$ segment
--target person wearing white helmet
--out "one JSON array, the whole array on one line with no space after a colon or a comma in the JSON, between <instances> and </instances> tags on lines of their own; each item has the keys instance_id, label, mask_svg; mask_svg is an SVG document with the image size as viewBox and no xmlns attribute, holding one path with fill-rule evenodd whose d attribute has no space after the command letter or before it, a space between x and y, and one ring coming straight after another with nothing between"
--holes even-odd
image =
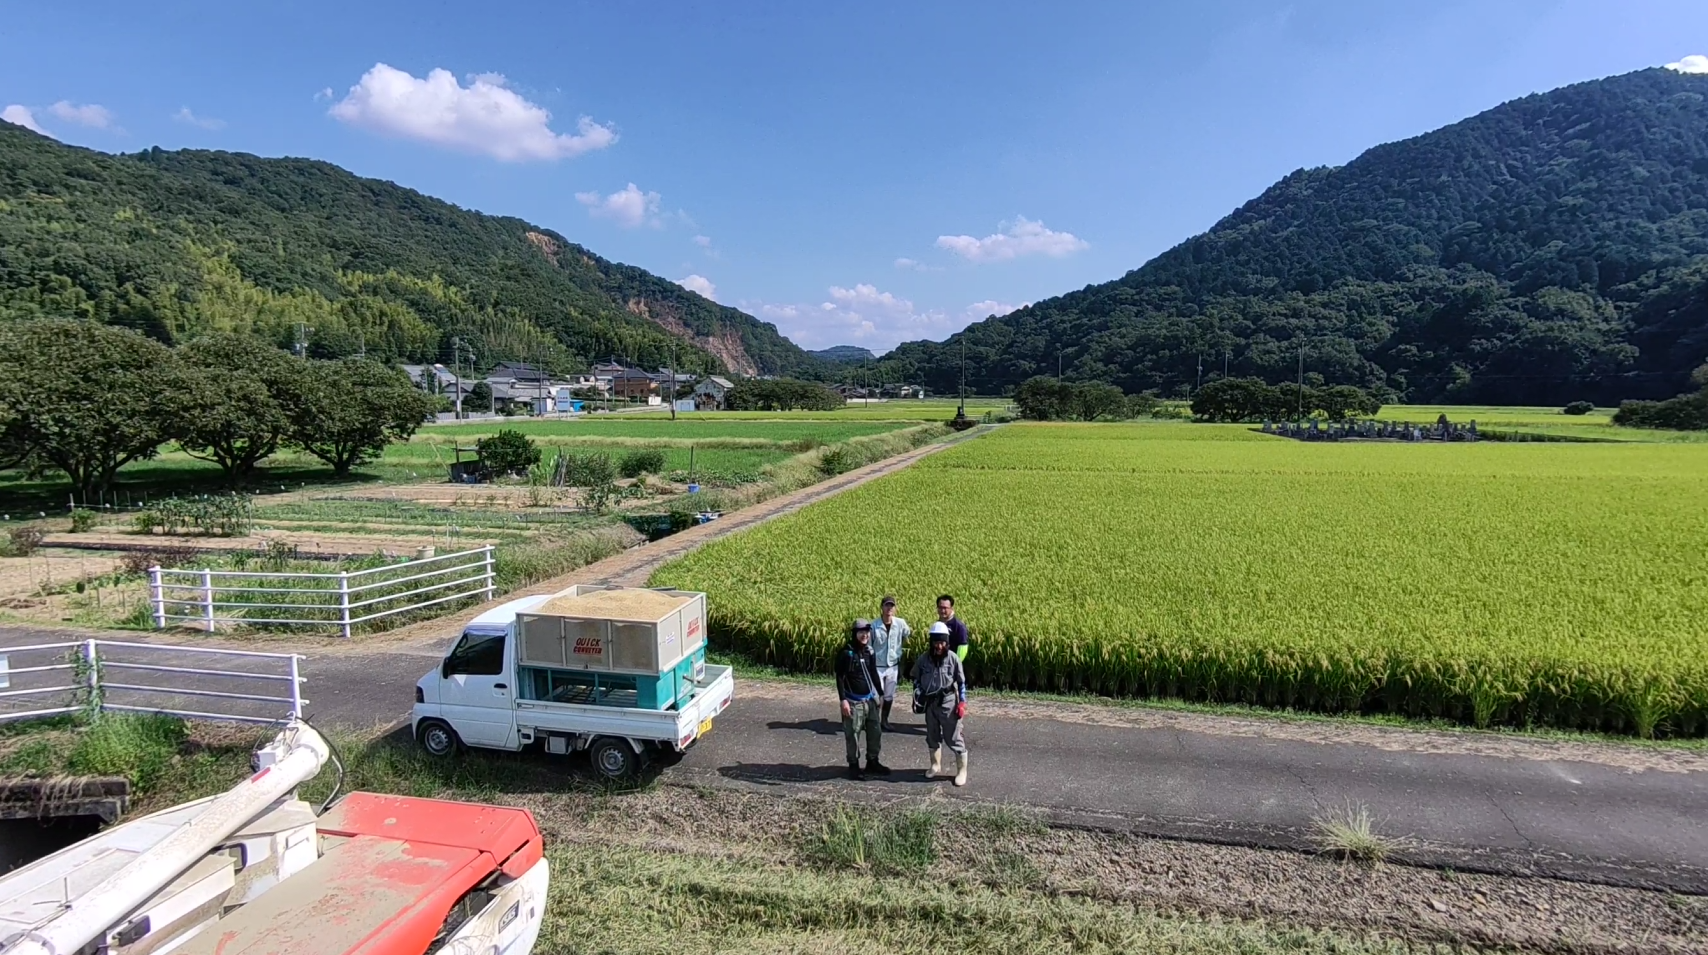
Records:
<instances>
[{"instance_id":1,"label":"person wearing white helmet","mask_svg":"<svg viewBox=\"0 0 1708 955\"><path fill-rule=\"evenodd\" d=\"M928 652L917 657L912 673L914 688L914 708L925 715L926 741L931 757L928 779L942 775L942 747L946 745L956 756L955 786L965 786L967 778L968 757L961 724L966 712L966 682L960 658L949 649L951 634L948 625L940 621L929 627Z\"/></svg>"}]
</instances>

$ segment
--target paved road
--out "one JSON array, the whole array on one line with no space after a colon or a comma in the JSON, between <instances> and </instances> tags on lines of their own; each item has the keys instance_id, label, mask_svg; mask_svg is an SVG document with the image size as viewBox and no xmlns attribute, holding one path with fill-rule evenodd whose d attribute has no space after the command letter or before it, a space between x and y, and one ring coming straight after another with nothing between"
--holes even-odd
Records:
<instances>
[{"instance_id":1,"label":"paved road","mask_svg":"<svg viewBox=\"0 0 1708 955\"><path fill-rule=\"evenodd\" d=\"M677 780L743 787L836 788L865 798L918 797L990 800L1037 806L1061 823L1127 829L1156 835L1289 848L1310 844L1313 818L1348 805L1368 806L1382 832L1403 839L1402 858L1467 870L1518 871L1708 894L1708 754L1458 733L1419 732L1336 723L1210 716L1120 707L1025 702L1017 698L976 697L968 734L973 753L970 785L963 790L922 778L927 758L917 717L897 715L903 725L887 737L885 761L898 770L891 779L855 784L843 780L842 740L825 687L748 681L738 691L738 701L669 777ZM415 680L439 660L448 635L364 650L311 651L304 664L310 717L319 723L368 728L407 716ZM0 651L50 635L0 628Z\"/></svg>"}]
</instances>

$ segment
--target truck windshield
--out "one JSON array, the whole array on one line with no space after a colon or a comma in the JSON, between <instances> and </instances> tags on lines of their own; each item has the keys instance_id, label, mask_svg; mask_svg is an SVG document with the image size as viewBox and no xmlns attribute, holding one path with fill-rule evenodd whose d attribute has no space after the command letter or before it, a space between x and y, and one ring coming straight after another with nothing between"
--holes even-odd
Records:
<instances>
[{"instance_id":1,"label":"truck windshield","mask_svg":"<svg viewBox=\"0 0 1708 955\"><path fill-rule=\"evenodd\" d=\"M444 676L461 674L472 675L497 675L502 673L504 648L506 637L505 633L485 633L470 631L464 633L445 661Z\"/></svg>"}]
</instances>

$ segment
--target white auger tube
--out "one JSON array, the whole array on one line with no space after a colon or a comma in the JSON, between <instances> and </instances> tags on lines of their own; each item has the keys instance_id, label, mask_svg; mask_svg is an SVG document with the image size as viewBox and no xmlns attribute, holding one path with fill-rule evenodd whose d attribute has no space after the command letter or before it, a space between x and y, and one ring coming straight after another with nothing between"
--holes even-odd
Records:
<instances>
[{"instance_id":1,"label":"white auger tube","mask_svg":"<svg viewBox=\"0 0 1708 955\"><path fill-rule=\"evenodd\" d=\"M15 938L0 950L0 955L71 955L117 928L128 915L300 784L315 777L330 754L328 744L314 729L294 720L261 752L263 767L242 783L212 801L199 816L149 850L142 853L108 879L68 903L57 915Z\"/></svg>"}]
</instances>

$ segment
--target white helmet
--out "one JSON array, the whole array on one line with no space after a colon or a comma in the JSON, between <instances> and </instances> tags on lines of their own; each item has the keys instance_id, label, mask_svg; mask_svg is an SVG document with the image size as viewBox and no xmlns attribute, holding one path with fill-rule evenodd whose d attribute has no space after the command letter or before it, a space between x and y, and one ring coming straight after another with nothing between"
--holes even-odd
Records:
<instances>
[{"instance_id":1,"label":"white helmet","mask_svg":"<svg viewBox=\"0 0 1708 955\"><path fill-rule=\"evenodd\" d=\"M935 640L938 635L941 635L946 642L949 638L950 630L944 622L939 621L931 624L928 632L930 640Z\"/></svg>"}]
</instances>

